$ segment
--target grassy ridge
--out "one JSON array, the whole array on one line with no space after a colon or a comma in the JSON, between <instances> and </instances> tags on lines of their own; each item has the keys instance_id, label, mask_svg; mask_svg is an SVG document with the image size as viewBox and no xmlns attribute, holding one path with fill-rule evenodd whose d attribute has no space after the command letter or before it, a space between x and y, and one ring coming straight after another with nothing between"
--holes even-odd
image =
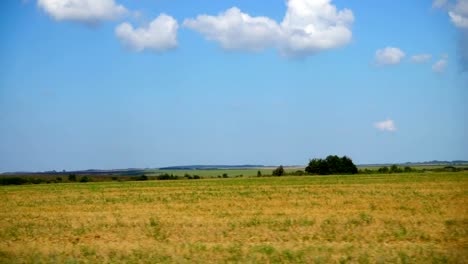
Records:
<instances>
[{"instance_id":1,"label":"grassy ridge","mask_svg":"<svg viewBox=\"0 0 468 264\"><path fill-rule=\"evenodd\" d=\"M264 262L343 263L348 262L371 263L379 262L464 263L467 259L467 236L468 224L466 204L468 196L468 172L446 173L339 176L213 179L190 181L106 182L99 183L8 186L0 187L0 196L3 202L0 206L0 263L61 262L79 263L84 262L100 263L105 262L151 263L162 262L202 263L213 262Z\"/></svg>"}]
</instances>

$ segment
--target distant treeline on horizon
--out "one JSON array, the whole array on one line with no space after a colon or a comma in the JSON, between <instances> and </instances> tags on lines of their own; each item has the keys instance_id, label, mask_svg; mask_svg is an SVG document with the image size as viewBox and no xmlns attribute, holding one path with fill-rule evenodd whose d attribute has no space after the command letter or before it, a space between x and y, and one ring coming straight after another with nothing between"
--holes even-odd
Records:
<instances>
[{"instance_id":1,"label":"distant treeline on horizon","mask_svg":"<svg viewBox=\"0 0 468 264\"><path fill-rule=\"evenodd\" d=\"M139 175L149 170L210 170L233 169L246 169L265 168L274 167L276 166L256 165L250 165L195 165L173 166L154 168L137 168L117 169L105 170L93 169L81 170L65 171L67 170L57 171L53 170L51 171L35 172L21 171L0 173L4 175L25 174L70 174L70 173L82 175L84 174L89 175L110 175L114 174L119 175L126 175L130 176L135 175ZM436 166L441 165L468 165L468 161L466 160L443 161L433 160L434 161L416 162L394 163L368 164L359 164L358 167L367 167L365 166L373 167L397 165L411 166L432 165ZM290 166L284 166L285 168L290 167L299 167L299 165L294 165Z\"/></svg>"}]
</instances>

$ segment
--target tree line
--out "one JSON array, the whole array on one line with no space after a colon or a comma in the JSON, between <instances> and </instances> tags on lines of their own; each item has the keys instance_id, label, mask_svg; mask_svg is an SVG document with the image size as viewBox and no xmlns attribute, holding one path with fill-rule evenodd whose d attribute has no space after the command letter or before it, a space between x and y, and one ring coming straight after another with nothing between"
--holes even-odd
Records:
<instances>
[{"instance_id":1,"label":"tree line","mask_svg":"<svg viewBox=\"0 0 468 264\"><path fill-rule=\"evenodd\" d=\"M285 171L283 166L279 166L272 172L272 176L296 175L299 176L307 174L308 175L320 175L343 174L357 174L358 172L357 167L349 157L345 156L341 157L341 158L335 155L330 155L323 159L311 159L308 164L304 171L299 170L289 173Z\"/></svg>"},{"instance_id":2,"label":"tree line","mask_svg":"<svg viewBox=\"0 0 468 264\"><path fill-rule=\"evenodd\" d=\"M432 168L415 169L408 166L400 167L396 165L389 166L384 166L377 169L372 169L366 168L358 170L357 166L353 163L352 159L346 156L341 157L334 155L328 155L325 159L317 158L311 159L304 170L286 171L282 165L273 170L270 175L262 175L262 171L257 171L257 177L282 176L290 175L291 176L314 175L340 175L363 174L380 174L403 173L409 173L430 171L435 172L456 172L464 170L468 170L468 167L463 168L451 166ZM34 184L51 183L74 182L79 182L84 183L94 181L136 181L159 180L174 180L187 179L191 180L204 179L200 176L187 174L181 176L166 173L153 176L147 176L144 174L132 176L124 175L102 175L97 176L87 175L83 175L79 177L75 174L70 174L66 177L54 176L57 174L47 175L21 175L10 177L0 175L0 185L11 185ZM220 178L233 178L225 172L221 170L223 174L216 177ZM243 177L243 175L238 175L237 177Z\"/></svg>"}]
</instances>

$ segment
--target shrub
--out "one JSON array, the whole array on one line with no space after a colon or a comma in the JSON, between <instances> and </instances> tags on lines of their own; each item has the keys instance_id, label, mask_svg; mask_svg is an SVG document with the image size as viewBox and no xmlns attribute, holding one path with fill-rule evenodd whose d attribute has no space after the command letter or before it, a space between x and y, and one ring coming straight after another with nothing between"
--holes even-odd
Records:
<instances>
[{"instance_id":1,"label":"shrub","mask_svg":"<svg viewBox=\"0 0 468 264\"><path fill-rule=\"evenodd\" d=\"M257 177L261 177L262 175L261 171L259 169L257 172Z\"/></svg>"},{"instance_id":2,"label":"shrub","mask_svg":"<svg viewBox=\"0 0 468 264\"><path fill-rule=\"evenodd\" d=\"M72 182L75 182L76 180L76 175L74 174L69 174L68 176L68 180Z\"/></svg>"},{"instance_id":3,"label":"shrub","mask_svg":"<svg viewBox=\"0 0 468 264\"><path fill-rule=\"evenodd\" d=\"M166 174L159 175L157 178L157 180L174 180L178 179L178 176L174 176L173 174L168 175L170 174L164 173ZM186 175L183 177L187 177L187 173Z\"/></svg>"},{"instance_id":4,"label":"shrub","mask_svg":"<svg viewBox=\"0 0 468 264\"><path fill-rule=\"evenodd\" d=\"M296 170L296 171L292 173L292 175L299 176L301 176L305 174L304 171L300 170Z\"/></svg>"},{"instance_id":5,"label":"shrub","mask_svg":"<svg viewBox=\"0 0 468 264\"><path fill-rule=\"evenodd\" d=\"M390 168L390 173L401 173L402 171L403 170L396 165L392 165Z\"/></svg>"},{"instance_id":6,"label":"shrub","mask_svg":"<svg viewBox=\"0 0 468 264\"><path fill-rule=\"evenodd\" d=\"M143 174L144 175L141 175L136 177L132 177L131 180L140 181L147 181L148 179L148 177L147 176Z\"/></svg>"},{"instance_id":7,"label":"shrub","mask_svg":"<svg viewBox=\"0 0 468 264\"><path fill-rule=\"evenodd\" d=\"M283 176L285 173L284 169L282 165L279 166L279 167L275 169L272 173L273 176Z\"/></svg>"},{"instance_id":8,"label":"shrub","mask_svg":"<svg viewBox=\"0 0 468 264\"><path fill-rule=\"evenodd\" d=\"M386 166L379 168L378 171L380 173L388 173L389 172L389 168Z\"/></svg>"},{"instance_id":9,"label":"shrub","mask_svg":"<svg viewBox=\"0 0 468 264\"><path fill-rule=\"evenodd\" d=\"M442 169L445 171L450 172L455 172L460 171L459 169L453 166L446 166Z\"/></svg>"},{"instance_id":10,"label":"shrub","mask_svg":"<svg viewBox=\"0 0 468 264\"><path fill-rule=\"evenodd\" d=\"M80 178L80 182L85 183L85 182L89 182L90 180L88 176L83 176Z\"/></svg>"},{"instance_id":11,"label":"shrub","mask_svg":"<svg viewBox=\"0 0 468 264\"><path fill-rule=\"evenodd\" d=\"M39 184L46 181L43 180L38 178L34 178L29 181L34 184Z\"/></svg>"},{"instance_id":12,"label":"shrub","mask_svg":"<svg viewBox=\"0 0 468 264\"><path fill-rule=\"evenodd\" d=\"M3 185L20 185L24 184L28 182L26 179L18 177L9 177L5 178L1 177L0 180L0 184Z\"/></svg>"}]
</instances>

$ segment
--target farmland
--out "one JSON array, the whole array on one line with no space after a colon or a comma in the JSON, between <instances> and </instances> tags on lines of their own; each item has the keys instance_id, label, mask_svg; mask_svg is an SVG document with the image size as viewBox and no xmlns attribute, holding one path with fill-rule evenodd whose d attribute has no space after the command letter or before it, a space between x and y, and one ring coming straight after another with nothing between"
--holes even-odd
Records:
<instances>
[{"instance_id":1,"label":"farmland","mask_svg":"<svg viewBox=\"0 0 468 264\"><path fill-rule=\"evenodd\" d=\"M448 173L379 174L346 176L315 176L213 179L165 181L72 183L8 186L0 186L0 263L58 262L79 263L85 262L102 263L126 262L131 263L205 263L234 262L355 263L466 263L468 259L468 202L468 171Z\"/></svg>"}]
</instances>

